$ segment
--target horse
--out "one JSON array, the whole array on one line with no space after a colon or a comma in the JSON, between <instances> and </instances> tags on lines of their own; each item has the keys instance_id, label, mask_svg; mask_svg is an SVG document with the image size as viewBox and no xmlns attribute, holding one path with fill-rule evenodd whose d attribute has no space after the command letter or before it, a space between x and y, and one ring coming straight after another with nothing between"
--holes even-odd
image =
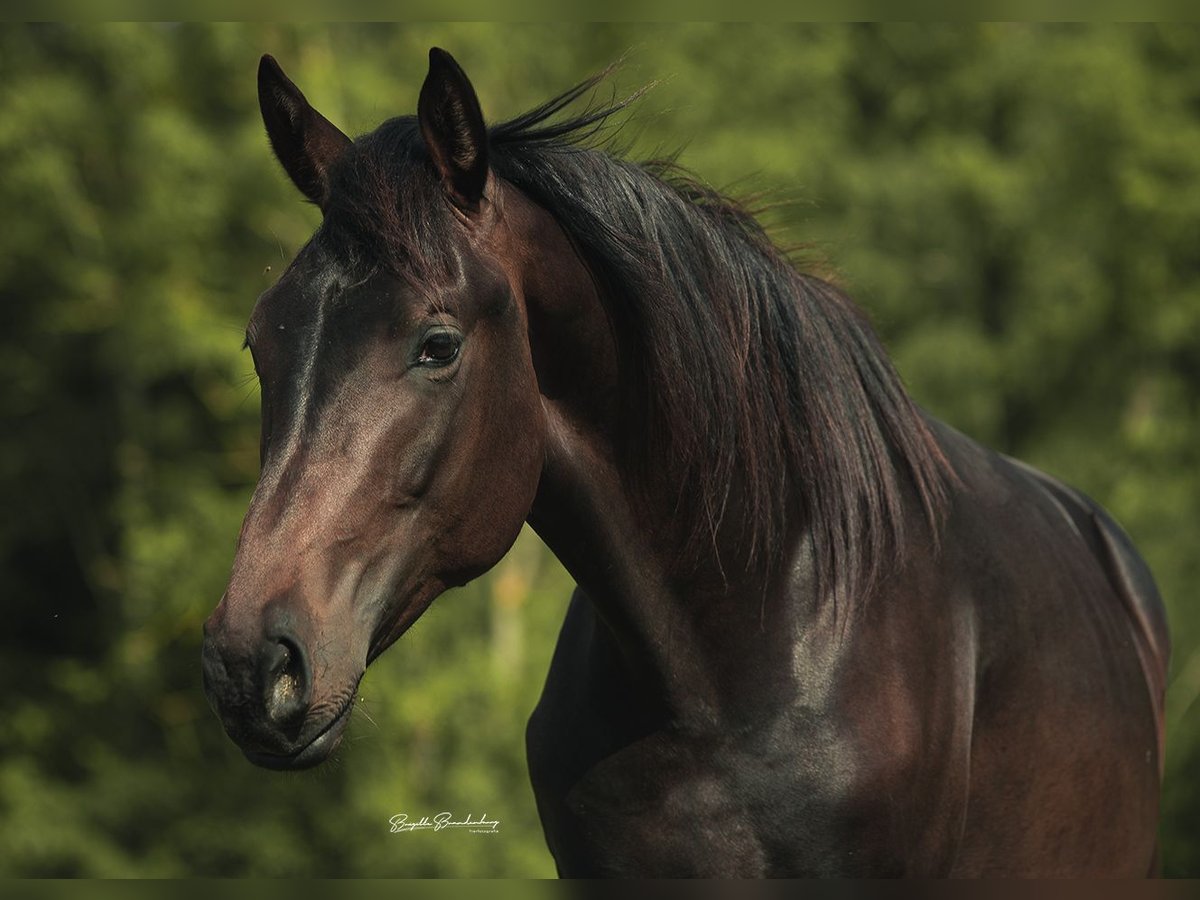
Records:
<instances>
[{"instance_id":1,"label":"horse","mask_svg":"<svg viewBox=\"0 0 1200 900\"><path fill-rule=\"evenodd\" d=\"M466 583L501 560L527 521L576 581L546 681L525 733L529 773L548 847L562 876L1141 876L1155 871L1168 639L1164 610L1148 568L1114 519L1077 489L979 444L923 411L909 396L866 316L841 288L791 262L746 207L704 186L672 162L634 163L594 138L630 100L578 107L608 73L592 77L520 117L489 127L463 68L434 47L414 115L397 117L353 141L316 110L270 55L261 58L257 88L268 140L285 173L323 215L318 230L256 304L245 333L262 389L261 471L238 540L228 588L203 629L204 690L230 737L255 765L292 770L320 764L339 745L363 671L449 587Z\"/></svg>"}]
</instances>

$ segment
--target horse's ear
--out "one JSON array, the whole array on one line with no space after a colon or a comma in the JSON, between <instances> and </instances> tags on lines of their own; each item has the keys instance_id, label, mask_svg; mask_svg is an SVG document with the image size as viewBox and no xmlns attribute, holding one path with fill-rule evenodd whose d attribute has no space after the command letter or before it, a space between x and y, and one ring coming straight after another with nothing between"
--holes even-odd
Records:
<instances>
[{"instance_id":1,"label":"horse's ear","mask_svg":"<svg viewBox=\"0 0 1200 900\"><path fill-rule=\"evenodd\" d=\"M483 197L488 172L487 149L487 134L480 106L473 87L462 69L449 53L436 47L429 52L430 67L420 93L418 105L418 119L426 147L453 202L461 208L472 211L477 209Z\"/></svg>"},{"instance_id":2,"label":"horse's ear","mask_svg":"<svg viewBox=\"0 0 1200 900\"><path fill-rule=\"evenodd\" d=\"M274 153L293 182L306 197L324 210L329 198L329 170L351 143L350 139L311 106L302 93L284 73L272 56L263 55L258 72L258 89L261 112Z\"/></svg>"}]
</instances>

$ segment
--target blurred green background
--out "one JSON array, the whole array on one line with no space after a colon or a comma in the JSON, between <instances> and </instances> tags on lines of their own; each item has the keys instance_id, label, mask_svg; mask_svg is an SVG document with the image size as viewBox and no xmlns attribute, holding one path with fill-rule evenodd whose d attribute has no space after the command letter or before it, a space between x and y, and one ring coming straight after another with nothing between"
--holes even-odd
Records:
<instances>
[{"instance_id":1,"label":"blurred green background","mask_svg":"<svg viewBox=\"0 0 1200 900\"><path fill-rule=\"evenodd\" d=\"M273 52L318 108L352 135L414 108L430 44L449 48L469 72L491 120L520 112L633 49L617 84L627 90L661 78L623 133L638 154L685 146L681 161L713 185L775 192L800 202L775 220L781 237L832 268L872 314L916 398L968 434L1071 481L1110 508L1149 559L1169 605L1175 644L1161 841L1168 873L1200 875L1200 516L1200 37L1197 27L1047 26L387 25L121 25L0 27L0 505L0 584L6 616L0 647L0 875L552 875L525 772L522 729L539 691L572 582L529 532L490 575L445 597L367 673L357 714L337 759L312 773L270 774L251 767L223 734L200 689L200 627L223 590L241 517L257 474L258 393L240 335L256 296L273 281L319 221L272 161L258 116L254 80L259 54ZM447 809L499 818L500 834L388 834L389 816Z\"/></svg>"}]
</instances>

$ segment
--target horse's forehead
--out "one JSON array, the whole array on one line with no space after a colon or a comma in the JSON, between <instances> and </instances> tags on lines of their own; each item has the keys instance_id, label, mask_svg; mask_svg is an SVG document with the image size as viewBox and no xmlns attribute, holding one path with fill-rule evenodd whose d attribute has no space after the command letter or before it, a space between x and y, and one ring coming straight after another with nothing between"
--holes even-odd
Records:
<instances>
[{"instance_id":1,"label":"horse's forehead","mask_svg":"<svg viewBox=\"0 0 1200 900\"><path fill-rule=\"evenodd\" d=\"M302 326L317 318L322 301L339 290L346 278L335 257L314 242L310 242L296 256L278 280L258 297L250 317L248 331L251 337L267 334L270 328L283 331L290 327Z\"/></svg>"},{"instance_id":2,"label":"horse's forehead","mask_svg":"<svg viewBox=\"0 0 1200 900\"><path fill-rule=\"evenodd\" d=\"M326 338L341 335L349 339L370 334L372 324L399 322L408 318L406 312L418 299L417 294L399 278L393 277L381 268L351 264L348 256L311 244L301 251L278 281L260 296L251 315L248 329L251 339L258 335L313 334L319 330Z\"/></svg>"},{"instance_id":3,"label":"horse's forehead","mask_svg":"<svg viewBox=\"0 0 1200 900\"><path fill-rule=\"evenodd\" d=\"M370 262L375 256L369 246L360 246L336 228L321 228L296 256L277 282L258 297L247 330L252 342L256 336L280 337L287 332L311 334L318 330L328 337L355 340L368 337L380 324L401 328L431 312L448 313L468 320L482 313L499 282L508 282L508 266L489 242L475 242L456 229L436 230L436 248L427 246L418 252L415 239L409 249L421 257L402 260L398 268L383 261Z\"/></svg>"}]
</instances>

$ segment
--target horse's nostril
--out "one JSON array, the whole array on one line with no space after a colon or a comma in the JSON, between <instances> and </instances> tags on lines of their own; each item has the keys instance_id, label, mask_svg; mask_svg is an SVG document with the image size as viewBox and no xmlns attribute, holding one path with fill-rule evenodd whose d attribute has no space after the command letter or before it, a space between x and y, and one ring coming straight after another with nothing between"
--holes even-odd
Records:
<instances>
[{"instance_id":1,"label":"horse's nostril","mask_svg":"<svg viewBox=\"0 0 1200 900\"><path fill-rule=\"evenodd\" d=\"M265 682L265 705L268 716L277 726L293 721L302 716L308 705L309 680L307 660L298 643L287 637L279 637L268 649L269 659Z\"/></svg>"}]
</instances>

